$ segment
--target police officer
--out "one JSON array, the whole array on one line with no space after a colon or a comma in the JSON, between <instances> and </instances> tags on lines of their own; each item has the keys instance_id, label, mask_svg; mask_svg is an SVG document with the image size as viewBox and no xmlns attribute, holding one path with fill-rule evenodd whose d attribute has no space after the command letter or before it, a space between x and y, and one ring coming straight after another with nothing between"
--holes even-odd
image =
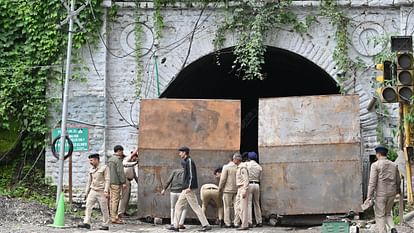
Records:
<instances>
[{"instance_id":1,"label":"police officer","mask_svg":"<svg viewBox=\"0 0 414 233\"><path fill-rule=\"evenodd\" d=\"M222 172L220 177L219 188L219 193L222 193L224 212L224 218L225 228L229 228L232 227L232 221L234 221L234 224L237 225L239 224L240 220L239 216L234 214L234 205L236 198L237 191L236 180L237 165L232 161L233 155L231 155L229 163L223 166ZM235 216L233 220L231 219L232 215Z\"/></svg>"},{"instance_id":2,"label":"police officer","mask_svg":"<svg viewBox=\"0 0 414 233\"><path fill-rule=\"evenodd\" d=\"M248 202L249 222L249 226L252 226L252 204L254 207L254 211L256 222L256 227L262 227L262 217L260 203L260 182L262 174L262 167L256 162L258 158L256 152L248 152L248 160L246 163L247 168L249 172L249 193Z\"/></svg>"},{"instance_id":3,"label":"police officer","mask_svg":"<svg viewBox=\"0 0 414 233\"><path fill-rule=\"evenodd\" d=\"M238 188L237 192L235 208L239 210L234 211L240 215L241 222L241 226L236 230L247 230L249 229L248 220L248 199L249 179L249 175L248 170L245 163L242 163L242 156L238 153L237 153L233 155L233 162L237 165L236 180L236 184Z\"/></svg>"},{"instance_id":4,"label":"police officer","mask_svg":"<svg viewBox=\"0 0 414 233\"><path fill-rule=\"evenodd\" d=\"M131 181L134 180L138 183L138 176L137 176L135 171L135 167L138 163L138 154L136 149L135 151L131 153L131 155L124 159L123 163L125 176L126 178L126 187L122 189L121 195L121 199L119 203L118 212L118 217L121 218L125 216L128 216L127 211L128 206L130 198L131 190Z\"/></svg>"},{"instance_id":5,"label":"police officer","mask_svg":"<svg viewBox=\"0 0 414 233\"><path fill-rule=\"evenodd\" d=\"M200 190L200 195L202 203L202 209L205 215L206 215L207 207L209 203L214 202L215 206L217 207L217 211L218 219L217 223L221 228L223 225L223 204L221 196L219 192L219 187L215 184L203 184ZM219 180L222 170L221 166L220 168L215 169L214 174L215 178Z\"/></svg>"},{"instance_id":6,"label":"police officer","mask_svg":"<svg viewBox=\"0 0 414 233\"><path fill-rule=\"evenodd\" d=\"M86 202L85 217L83 223L78 225L79 228L85 228L90 229L90 220L93 207L97 201L98 202L103 216L103 225L98 229L103 230L108 230L109 220L108 200L109 194L110 176L109 172L109 168L105 165L101 164L99 158L99 154L92 154L88 156L89 161L92 166L89 171L89 175L85 191L86 195Z\"/></svg>"},{"instance_id":7,"label":"police officer","mask_svg":"<svg viewBox=\"0 0 414 233\"><path fill-rule=\"evenodd\" d=\"M377 161L372 164L371 167L369 182L367 198L365 202L371 202L375 199L374 209L376 222L378 233L387 233L387 226L391 229L391 233L397 233L391 214L391 212L396 194L401 194L400 185L401 181L399 172L396 164L388 160L387 157L388 149L380 145L375 148Z\"/></svg>"}]
</instances>

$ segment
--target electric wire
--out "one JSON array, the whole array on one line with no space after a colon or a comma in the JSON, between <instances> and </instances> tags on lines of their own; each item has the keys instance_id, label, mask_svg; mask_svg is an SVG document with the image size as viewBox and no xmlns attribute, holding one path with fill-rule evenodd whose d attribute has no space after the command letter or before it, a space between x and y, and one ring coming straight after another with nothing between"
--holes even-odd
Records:
<instances>
[{"instance_id":1,"label":"electric wire","mask_svg":"<svg viewBox=\"0 0 414 233\"><path fill-rule=\"evenodd\" d=\"M194 29L192 31L189 43L189 48L188 46L187 54L180 70L183 70L186 65L188 58L190 54L194 37L195 32L202 15L203 15L204 11L206 8L207 4L206 3L200 12L199 16L194 26Z\"/></svg>"},{"instance_id":2,"label":"electric wire","mask_svg":"<svg viewBox=\"0 0 414 233\"><path fill-rule=\"evenodd\" d=\"M120 111L118 105L117 105L115 100L109 90L106 90L106 91L111 99L118 113L125 122L130 126L137 129L137 126L130 123L123 115ZM92 53L90 45L88 41L86 41L86 42L88 49L91 60L93 66L95 71L100 79L101 78L102 78L96 66Z\"/></svg>"},{"instance_id":3,"label":"electric wire","mask_svg":"<svg viewBox=\"0 0 414 233\"><path fill-rule=\"evenodd\" d=\"M155 39L154 34L152 30L149 26L142 22L134 22L140 24L147 28L150 32L152 36L153 39L152 40L150 48L138 48L134 49L130 52L125 54L125 55L120 56L116 54L114 54L106 43L101 34L101 33L98 32L98 35L102 43L106 49L109 54L117 58L119 58L121 59L129 56L141 49L146 50L147 50L147 52L135 57L143 57L150 53L155 44ZM95 21L97 21L93 8L91 4L89 4L91 13Z\"/></svg>"}]
</instances>

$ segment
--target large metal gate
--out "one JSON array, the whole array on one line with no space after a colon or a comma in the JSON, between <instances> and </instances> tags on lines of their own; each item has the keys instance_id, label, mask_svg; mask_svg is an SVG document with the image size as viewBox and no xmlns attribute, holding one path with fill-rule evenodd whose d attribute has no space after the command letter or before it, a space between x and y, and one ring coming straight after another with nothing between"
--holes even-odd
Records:
<instances>
[{"instance_id":1,"label":"large metal gate","mask_svg":"<svg viewBox=\"0 0 414 233\"><path fill-rule=\"evenodd\" d=\"M362 200L362 171L360 141L359 100L357 95L350 96L335 95L331 96L312 96L281 98L259 99L259 158L263 167L262 194L262 207L263 215L268 216L272 214L287 215L345 213L350 210L359 211Z\"/></svg>"},{"instance_id":2,"label":"large metal gate","mask_svg":"<svg viewBox=\"0 0 414 233\"><path fill-rule=\"evenodd\" d=\"M350 209L359 212L362 199L362 170L360 140L359 101L358 96L331 95L259 99L259 133L258 143L260 163L263 167L262 193L261 198L263 215L267 217L273 214L284 215L320 214L347 213ZM191 154L197 166L199 186L206 183L215 183L213 172L215 168L226 163L229 156L240 149L240 101L232 100L197 100L155 99L157 100L142 100L140 114L138 203L139 217L159 217L168 218L170 213L169 195L161 196L160 192L171 171L180 167L180 160L176 149L184 144L192 148ZM215 216L210 210L209 217Z\"/></svg>"},{"instance_id":3,"label":"large metal gate","mask_svg":"<svg viewBox=\"0 0 414 233\"><path fill-rule=\"evenodd\" d=\"M139 129L140 133L139 138L138 199L139 217L153 217L170 218L170 195L161 196L160 192L171 171L181 167L177 149L181 146L185 145L191 148L190 154L196 163L199 186L206 183L216 183L213 176L213 171L218 167L228 162L229 156L240 149L240 101L234 100L188 100L166 99L155 99L153 100L142 100L141 105ZM194 216L190 210L190 218ZM211 217L213 212L209 211Z\"/></svg>"}]
</instances>

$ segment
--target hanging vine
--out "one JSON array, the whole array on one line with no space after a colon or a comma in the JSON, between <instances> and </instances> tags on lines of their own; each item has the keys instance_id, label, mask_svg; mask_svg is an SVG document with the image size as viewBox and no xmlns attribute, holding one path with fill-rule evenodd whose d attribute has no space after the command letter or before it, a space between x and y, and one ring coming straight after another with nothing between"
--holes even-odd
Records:
<instances>
[{"instance_id":1,"label":"hanging vine","mask_svg":"<svg viewBox=\"0 0 414 233\"><path fill-rule=\"evenodd\" d=\"M219 50L224 44L227 32L231 32L236 33L239 37L233 52L236 57L233 65L240 77L244 80L252 80L254 79L263 80L265 76L262 71L262 66L264 63L264 55L266 51L266 47L264 41L266 34L270 29L283 25L289 25L297 32L304 33L315 18L311 16L306 17L305 22L300 22L296 14L292 12L289 8L292 2L291 0L274 2L250 0L239 1L239 4L232 8L230 8L225 20L222 25L218 28L214 42L215 49Z\"/></svg>"},{"instance_id":2,"label":"hanging vine","mask_svg":"<svg viewBox=\"0 0 414 233\"><path fill-rule=\"evenodd\" d=\"M63 65L59 63L66 50L68 25L58 26L67 16L67 12L60 0L24 0L20 1L10 0L0 0L0 123L0 130L9 130L14 121L18 127L18 131L23 133L21 140L22 154L29 156L35 154L42 148L48 128L46 121L48 114L48 107L51 101L46 95L46 90L49 82L59 76L56 72ZM75 25L75 34L73 40L73 48L79 48L88 41L96 41L101 21L94 18L102 19L103 11L101 7L102 0L90 0L94 12L90 11L88 7L81 11L77 17L83 24L84 30ZM85 3L84 2L77 4L76 9Z\"/></svg>"},{"instance_id":3,"label":"hanging vine","mask_svg":"<svg viewBox=\"0 0 414 233\"><path fill-rule=\"evenodd\" d=\"M143 72L144 68L142 63L141 56L142 41L143 33L143 26L141 22L141 15L142 15L140 7L140 1L136 0L135 4L136 4L134 15L135 23L134 27L135 27L134 33L135 37L135 57L137 66L136 69L136 73L134 82L135 86L136 95L138 98L141 94L142 82Z\"/></svg>"}]
</instances>

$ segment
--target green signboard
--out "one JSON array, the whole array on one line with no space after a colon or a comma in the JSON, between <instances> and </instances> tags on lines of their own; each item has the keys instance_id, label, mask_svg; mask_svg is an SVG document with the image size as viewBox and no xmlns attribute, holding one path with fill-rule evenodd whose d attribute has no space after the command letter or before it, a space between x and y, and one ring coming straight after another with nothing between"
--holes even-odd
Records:
<instances>
[{"instance_id":1,"label":"green signboard","mask_svg":"<svg viewBox=\"0 0 414 233\"><path fill-rule=\"evenodd\" d=\"M89 129L87 128L67 128L67 133L73 144L74 150L72 151L89 151ZM53 129L52 134L52 140L56 139L55 138L60 136L61 129L57 129ZM56 147L56 151L60 151L60 140L58 140L55 147ZM68 152L69 148L67 141L65 144L65 152Z\"/></svg>"}]
</instances>

